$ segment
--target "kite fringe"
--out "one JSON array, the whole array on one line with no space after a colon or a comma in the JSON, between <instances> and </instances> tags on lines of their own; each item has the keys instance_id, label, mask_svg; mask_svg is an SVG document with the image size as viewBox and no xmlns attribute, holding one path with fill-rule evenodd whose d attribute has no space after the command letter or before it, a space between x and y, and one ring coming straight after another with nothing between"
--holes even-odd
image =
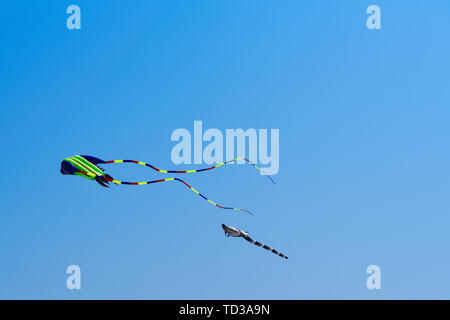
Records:
<instances>
[{"instance_id":1,"label":"kite fringe","mask_svg":"<svg viewBox=\"0 0 450 320\"><path fill-rule=\"evenodd\" d=\"M251 165L261 172L261 174L266 176L274 185L278 187L278 186L271 176L266 173L252 162L246 158L235 158L237 159L230 160L216 165L211 167L193 170L166 170L160 169L150 164L141 161L133 160L114 160L104 161L105 164L122 163L132 163L141 165L149 167L154 170L161 173L196 173L211 170L224 165L241 160L244 160Z\"/></svg>"},{"instance_id":2,"label":"kite fringe","mask_svg":"<svg viewBox=\"0 0 450 320\"><path fill-rule=\"evenodd\" d=\"M230 207L223 206L218 204L211 200L206 197L183 180L178 178L170 178L154 180L141 182L129 182L116 180L109 177L103 176L97 176L89 172L79 170L79 172L89 176L97 177L101 177L104 181L111 182L116 184L129 185L146 185L160 182L173 181L177 181L182 183L192 191L210 203L222 209L229 210L233 210L245 212L251 215L255 215L250 211L245 209Z\"/></svg>"}]
</instances>

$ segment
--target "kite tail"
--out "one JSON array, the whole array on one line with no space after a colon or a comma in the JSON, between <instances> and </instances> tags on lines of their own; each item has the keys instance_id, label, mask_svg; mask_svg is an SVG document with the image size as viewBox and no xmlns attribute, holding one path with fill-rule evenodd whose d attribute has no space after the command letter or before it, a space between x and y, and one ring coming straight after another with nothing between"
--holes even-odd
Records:
<instances>
[{"instance_id":1,"label":"kite tail","mask_svg":"<svg viewBox=\"0 0 450 320\"><path fill-rule=\"evenodd\" d=\"M247 236L243 236L245 240L246 240L251 243L255 245L263 248L283 258L288 259L288 257L281 253L259 242L254 240L251 238Z\"/></svg>"},{"instance_id":2,"label":"kite tail","mask_svg":"<svg viewBox=\"0 0 450 320\"><path fill-rule=\"evenodd\" d=\"M161 173L194 173L206 171L213 169L214 169L223 165L229 164L236 161L240 160L244 160L248 163L250 164L258 170L264 175L275 185L277 185L270 175L266 174L263 170L258 167L252 162L249 160L245 158L235 158L237 159L230 160L216 165L211 167L201 169L193 170L178 171L174 170L163 170L156 167L150 164L144 162L133 160L116 160L104 161L105 164L120 163L133 163L149 167L156 171L157 171Z\"/></svg>"},{"instance_id":3,"label":"kite tail","mask_svg":"<svg viewBox=\"0 0 450 320\"><path fill-rule=\"evenodd\" d=\"M243 209L231 207L226 207L218 204L207 198L187 183L184 181L178 178L171 178L155 180L142 182L128 182L116 180L106 176L102 176L102 179L108 182L111 182L116 184L131 185L144 185L161 182L170 181L178 181L182 183L198 195L210 203L222 209L229 210L233 210L246 212L252 215L254 214L247 209ZM96 176L91 173L86 172L79 170L82 173L86 175L94 176Z\"/></svg>"}]
</instances>

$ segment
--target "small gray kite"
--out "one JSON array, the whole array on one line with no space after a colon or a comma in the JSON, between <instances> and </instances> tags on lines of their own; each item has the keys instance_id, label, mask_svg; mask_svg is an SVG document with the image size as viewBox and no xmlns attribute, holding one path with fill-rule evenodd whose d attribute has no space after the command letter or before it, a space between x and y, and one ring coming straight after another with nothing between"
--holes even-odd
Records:
<instances>
[{"instance_id":1,"label":"small gray kite","mask_svg":"<svg viewBox=\"0 0 450 320\"><path fill-rule=\"evenodd\" d=\"M288 259L288 257L281 253L259 242L254 240L248 236L248 232L246 232L235 227L231 226L227 226L223 224L222 223L222 227L224 231L226 236L238 237L242 237L249 242L255 245L263 248L283 258Z\"/></svg>"}]
</instances>

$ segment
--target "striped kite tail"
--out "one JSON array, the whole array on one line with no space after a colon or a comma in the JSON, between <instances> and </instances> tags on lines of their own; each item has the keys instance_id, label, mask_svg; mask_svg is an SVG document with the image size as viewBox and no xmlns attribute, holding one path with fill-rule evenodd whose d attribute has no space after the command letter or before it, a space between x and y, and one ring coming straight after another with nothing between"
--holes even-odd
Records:
<instances>
[{"instance_id":1,"label":"striped kite tail","mask_svg":"<svg viewBox=\"0 0 450 320\"><path fill-rule=\"evenodd\" d=\"M245 158L238 158L231 160L209 167L201 169L193 170L186 170L182 171L178 170L166 170L160 169L150 164L144 162L133 160L116 160L104 161L105 164L122 163L132 163L141 165L149 167L158 172L163 173L196 173L211 170L224 165L241 160L244 160L251 165L261 172L264 175L275 185L277 185L270 175L266 174L263 170L256 166L256 164Z\"/></svg>"},{"instance_id":2,"label":"striped kite tail","mask_svg":"<svg viewBox=\"0 0 450 320\"><path fill-rule=\"evenodd\" d=\"M173 180L178 181L182 183L187 187L193 191L195 193L210 203L222 209L228 210L232 210L241 211L248 213L251 215L253 215L253 213L246 209L243 209L231 207L226 207L218 204L209 199L195 189L186 182L185 181L178 178L171 178L163 180Z\"/></svg>"},{"instance_id":3,"label":"striped kite tail","mask_svg":"<svg viewBox=\"0 0 450 320\"><path fill-rule=\"evenodd\" d=\"M247 236L243 236L245 240L246 240L251 243L255 245L263 248L283 258L288 259L288 257L274 249L270 248L270 247L259 242L254 240L251 238Z\"/></svg>"},{"instance_id":4,"label":"striped kite tail","mask_svg":"<svg viewBox=\"0 0 450 320\"><path fill-rule=\"evenodd\" d=\"M131 185L146 185L160 182L173 181L177 181L182 183L191 190L198 195L210 203L222 209L229 210L242 211L250 214L253 215L253 213L246 209L236 208L232 207L228 207L220 205L209 199L202 194L191 186L186 182L185 181L178 178L171 178L155 180L142 182L129 182L116 180L112 178L109 176L102 176L103 181L111 182L116 184ZM79 171L85 175L94 176L93 174L80 170Z\"/></svg>"}]
</instances>

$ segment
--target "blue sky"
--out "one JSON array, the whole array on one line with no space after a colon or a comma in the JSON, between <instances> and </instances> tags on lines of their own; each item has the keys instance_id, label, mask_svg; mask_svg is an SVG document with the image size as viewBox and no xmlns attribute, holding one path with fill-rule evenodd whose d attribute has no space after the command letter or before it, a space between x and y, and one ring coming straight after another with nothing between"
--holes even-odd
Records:
<instances>
[{"instance_id":1,"label":"blue sky","mask_svg":"<svg viewBox=\"0 0 450 320\"><path fill-rule=\"evenodd\" d=\"M2 138L0 228L0 298L47 299L311 299L450 298L449 215L449 142L450 6L447 0L419 1L132 1L20 1L4 2L0 14L0 132ZM75 154L89 154L106 160L131 158L178 170L202 166L174 166L170 157L172 131L178 128L193 130L193 120L202 120L204 128L280 128L280 171L273 177L282 187L277 189L247 166L231 166L184 178L216 202L254 210L257 216L230 213L211 206L180 185L170 183L139 187L121 186L106 189L83 178L62 176L59 172L60 160ZM249 231L252 237L289 255L287 262L240 239L225 238L220 226L223 222ZM122 180L147 180L162 177L148 168L123 164L104 166L111 175ZM67 290L65 269L72 264L81 266L82 290ZM81 6L82 30L66 29L66 8L72 4ZM373 263L381 267L381 290L367 290L365 269ZM380 5L382 30L366 29L366 8L372 4Z\"/></svg>"}]
</instances>

